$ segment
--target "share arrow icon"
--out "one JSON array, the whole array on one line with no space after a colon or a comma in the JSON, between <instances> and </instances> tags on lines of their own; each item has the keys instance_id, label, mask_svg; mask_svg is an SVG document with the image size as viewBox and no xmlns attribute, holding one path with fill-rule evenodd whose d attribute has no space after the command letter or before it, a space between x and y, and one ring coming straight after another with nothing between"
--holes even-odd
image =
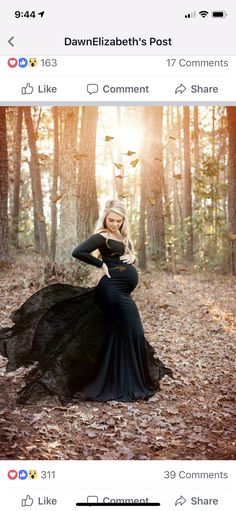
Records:
<instances>
[{"instance_id":1,"label":"share arrow icon","mask_svg":"<svg viewBox=\"0 0 236 511\"><path fill-rule=\"evenodd\" d=\"M175 94L179 93L183 94L183 93L186 89L186 87L181 83L175 90Z\"/></svg>"},{"instance_id":2,"label":"share arrow icon","mask_svg":"<svg viewBox=\"0 0 236 511\"><path fill-rule=\"evenodd\" d=\"M178 498L175 502L175 506L180 505L182 506L183 505L186 503L186 499L182 496Z\"/></svg>"}]
</instances>

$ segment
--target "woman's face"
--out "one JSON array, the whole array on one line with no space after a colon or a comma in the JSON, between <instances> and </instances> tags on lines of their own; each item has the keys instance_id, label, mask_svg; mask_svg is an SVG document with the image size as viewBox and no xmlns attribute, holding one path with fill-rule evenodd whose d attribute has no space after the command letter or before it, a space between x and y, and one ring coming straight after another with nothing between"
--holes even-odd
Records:
<instances>
[{"instance_id":1,"label":"woman's face","mask_svg":"<svg viewBox=\"0 0 236 511\"><path fill-rule=\"evenodd\" d=\"M105 221L105 225L109 231L114 233L115 232L121 228L123 223L123 217L117 213L116 213L112 211L111 212L107 214Z\"/></svg>"}]
</instances>

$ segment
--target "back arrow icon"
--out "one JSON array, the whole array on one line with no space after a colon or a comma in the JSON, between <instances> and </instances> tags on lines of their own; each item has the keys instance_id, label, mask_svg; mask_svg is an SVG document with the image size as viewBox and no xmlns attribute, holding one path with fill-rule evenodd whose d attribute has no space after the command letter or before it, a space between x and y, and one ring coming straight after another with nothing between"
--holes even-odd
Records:
<instances>
[{"instance_id":1,"label":"back arrow icon","mask_svg":"<svg viewBox=\"0 0 236 511\"><path fill-rule=\"evenodd\" d=\"M14 47L14 45L12 41L13 41L14 37L13 35L8 41L9 44L13 47Z\"/></svg>"}]
</instances>

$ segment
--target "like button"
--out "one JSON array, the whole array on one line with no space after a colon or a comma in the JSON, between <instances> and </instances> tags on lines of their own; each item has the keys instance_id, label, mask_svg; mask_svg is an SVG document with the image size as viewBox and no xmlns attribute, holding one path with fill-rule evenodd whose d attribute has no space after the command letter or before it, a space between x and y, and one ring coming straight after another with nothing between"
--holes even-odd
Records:
<instances>
[{"instance_id":1,"label":"like button","mask_svg":"<svg viewBox=\"0 0 236 511\"><path fill-rule=\"evenodd\" d=\"M30 85L30 83L27 83L26 86L21 88L21 93L24 95L28 94L32 94L33 92L33 86Z\"/></svg>"},{"instance_id":2,"label":"like button","mask_svg":"<svg viewBox=\"0 0 236 511\"><path fill-rule=\"evenodd\" d=\"M27 495L26 498L21 500L21 503L22 507L31 506L33 505L33 499L29 496L31 495Z\"/></svg>"}]
</instances>

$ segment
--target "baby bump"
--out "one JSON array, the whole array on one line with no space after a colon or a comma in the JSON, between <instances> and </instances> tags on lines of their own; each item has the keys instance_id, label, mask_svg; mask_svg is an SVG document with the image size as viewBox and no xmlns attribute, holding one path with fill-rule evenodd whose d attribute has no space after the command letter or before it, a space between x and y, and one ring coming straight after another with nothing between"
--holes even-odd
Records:
<instances>
[{"instance_id":1,"label":"baby bump","mask_svg":"<svg viewBox=\"0 0 236 511\"><path fill-rule=\"evenodd\" d=\"M138 283L138 274L137 270L135 266L131 264L123 264L108 268L111 279L106 276L103 276L96 287L96 294L102 297L103 294L110 294L114 290L126 293L130 293L134 290Z\"/></svg>"}]
</instances>

